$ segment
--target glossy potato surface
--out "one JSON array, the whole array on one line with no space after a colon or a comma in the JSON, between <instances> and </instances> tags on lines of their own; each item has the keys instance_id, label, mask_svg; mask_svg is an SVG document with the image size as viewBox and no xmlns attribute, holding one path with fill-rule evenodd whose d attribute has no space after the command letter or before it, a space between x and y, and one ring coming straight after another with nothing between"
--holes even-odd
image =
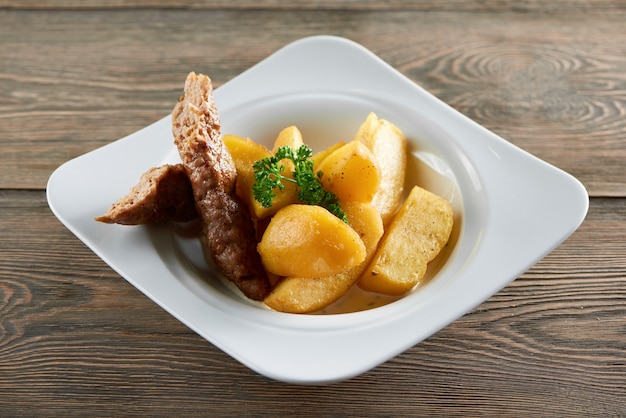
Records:
<instances>
[{"instance_id":1,"label":"glossy potato surface","mask_svg":"<svg viewBox=\"0 0 626 418\"><path fill-rule=\"evenodd\" d=\"M281 208L297 202L297 189L295 184L290 182L283 182L285 187L281 189L274 189L275 196L271 207L267 208L263 206L254 198L253 187L255 182L253 165L256 161L274 155L266 147L250 139L231 134L223 135L223 140L229 151L235 163L237 170L237 176L236 191L239 196L247 205L253 217L260 219L271 217ZM298 142L302 145L302 138L296 127L289 127L282 130L275 142L274 148L284 145L297 146ZM284 175L292 178L293 162L283 160L285 167Z\"/></svg>"},{"instance_id":2,"label":"glossy potato surface","mask_svg":"<svg viewBox=\"0 0 626 418\"><path fill-rule=\"evenodd\" d=\"M276 213L269 223L257 248L262 260L263 264L268 272L281 276L317 277L344 272L364 261L366 254L366 250L362 240L356 232L347 224L322 207L298 204L293 204L283 208Z\"/></svg>"},{"instance_id":3,"label":"glossy potato surface","mask_svg":"<svg viewBox=\"0 0 626 418\"><path fill-rule=\"evenodd\" d=\"M366 254L365 260L358 265L345 272L327 276L307 278L299 277L287 277L281 280L274 290L265 300L266 305L277 311L293 313L311 313L322 309L336 301L347 292L359 277L373 255L383 234L383 227L382 220L377 210L370 203L350 202L343 207L350 225L361 238L365 246Z\"/></svg>"},{"instance_id":4,"label":"glossy potato surface","mask_svg":"<svg viewBox=\"0 0 626 418\"><path fill-rule=\"evenodd\" d=\"M364 144L358 141L352 141L333 151L322 160L317 170L322 173L321 181L324 187L336 194L341 202L357 201L362 202L370 202L377 192L381 181L381 173L374 155Z\"/></svg>"},{"instance_id":5,"label":"glossy potato surface","mask_svg":"<svg viewBox=\"0 0 626 418\"><path fill-rule=\"evenodd\" d=\"M231 134L223 135L223 140L233 159L237 170L236 193L248 206L255 217L263 217L261 215L268 211L259 202L254 199L252 188L255 182L253 165L256 161L271 156L270 151L262 145L250 139Z\"/></svg>"}]
</instances>

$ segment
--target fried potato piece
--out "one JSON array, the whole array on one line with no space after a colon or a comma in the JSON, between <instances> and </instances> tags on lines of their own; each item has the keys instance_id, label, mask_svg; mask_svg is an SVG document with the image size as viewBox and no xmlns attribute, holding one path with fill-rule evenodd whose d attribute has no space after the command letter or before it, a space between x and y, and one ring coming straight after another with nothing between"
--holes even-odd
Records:
<instances>
[{"instance_id":1,"label":"fried potato piece","mask_svg":"<svg viewBox=\"0 0 626 418\"><path fill-rule=\"evenodd\" d=\"M381 171L377 165L376 158L366 145L359 141L352 141L338 148L323 159L318 168L322 174L321 181L325 189L336 194L341 202L357 201L364 202L370 202L377 192L381 181Z\"/></svg>"},{"instance_id":2,"label":"fried potato piece","mask_svg":"<svg viewBox=\"0 0 626 418\"><path fill-rule=\"evenodd\" d=\"M376 195L372 198L372 203L380 212L385 226L389 223L401 203L406 172L407 150L406 139L401 131L395 125L388 121L377 117L375 113L370 113L357 132L354 139L363 142L376 157L377 163L381 172L381 180Z\"/></svg>"},{"instance_id":3,"label":"fried potato piece","mask_svg":"<svg viewBox=\"0 0 626 418\"><path fill-rule=\"evenodd\" d=\"M241 176L249 176L254 174L253 165L257 160L268 157L271 155L270 151L264 146L248 138L241 137L233 134L225 134L222 139L231 155L237 171L237 181L239 181Z\"/></svg>"},{"instance_id":4,"label":"fried potato piece","mask_svg":"<svg viewBox=\"0 0 626 418\"><path fill-rule=\"evenodd\" d=\"M293 204L298 202L297 193L298 195L298 189L295 183L287 181L282 181L284 189L274 189L275 196L273 200L271 208L264 208L256 199L254 204L262 208L256 211L259 213L259 218L264 218L272 216L276 214L278 210L288 205ZM294 151L304 144L301 133L297 127L292 125L281 130L274 142L271 154L275 154L280 147L287 146L291 147ZM279 162L284 165L285 169L282 174L286 177L293 178L293 172L295 168L293 161L288 159L284 159Z\"/></svg>"},{"instance_id":5,"label":"fried potato piece","mask_svg":"<svg viewBox=\"0 0 626 418\"><path fill-rule=\"evenodd\" d=\"M317 174L319 170L319 166L326 157L339 148L345 145L344 140L339 142L335 143L325 149L322 150L313 155L312 158L314 162L314 172Z\"/></svg>"},{"instance_id":6,"label":"fried potato piece","mask_svg":"<svg viewBox=\"0 0 626 418\"><path fill-rule=\"evenodd\" d=\"M345 272L327 276L310 278L294 277L283 278L269 296L265 298L265 304L276 311L291 313L311 313L322 309L334 302L346 293L359 277L371 259L383 234L383 227L382 220L377 210L370 203L356 202L347 202L343 208L350 225L360 236L365 246L366 254L365 260L358 265Z\"/></svg>"},{"instance_id":7,"label":"fried potato piece","mask_svg":"<svg viewBox=\"0 0 626 418\"><path fill-rule=\"evenodd\" d=\"M223 140L234 161L237 172L236 189L236 194L245 202L254 218L264 218L277 211L270 212L270 208L265 208L254 198L253 191L253 187L255 180L253 165L258 160L271 156L271 152L264 146L250 139L231 134L223 135Z\"/></svg>"},{"instance_id":8,"label":"fried potato piece","mask_svg":"<svg viewBox=\"0 0 626 418\"><path fill-rule=\"evenodd\" d=\"M253 187L256 181L253 165L258 160L272 156L281 146L288 146L295 150L303 144L302 135L296 126L289 126L281 131L275 141L271 151L264 146L250 139L231 134L224 135L223 140L233 158L237 171L237 179L236 190L237 194L247 205L253 217L259 220L271 217L281 208L298 202L296 184L291 182L283 182L284 188L274 190L275 196L272 202L272 206L268 208L264 206L254 198ZM293 178L294 165L292 161L285 159L280 162L286 166L283 175Z\"/></svg>"},{"instance_id":9,"label":"fried potato piece","mask_svg":"<svg viewBox=\"0 0 626 418\"><path fill-rule=\"evenodd\" d=\"M314 206L299 204L293 204L283 208L276 213L270 222L257 248L262 260L263 264L268 272L281 276L317 277L346 271L362 262L366 255L365 247L359 235L347 224L320 206Z\"/></svg>"},{"instance_id":10,"label":"fried potato piece","mask_svg":"<svg viewBox=\"0 0 626 418\"><path fill-rule=\"evenodd\" d=\"M358 284L363 290L389 295L401 295L415 286L423 277L429 262L434 259L445 246L450 236L453 224L453 213L450 204L444 199L416 185L412 190L389 226L371 262L359 280Z\"/></svg>"},{"instance_id":11,"label":"fried potato piece","mask_svg":"<svg viewBox=\"0 0 626 418\"><path fill-rule=\"evenodd\" d=\"M294 151L304 144L302 136L300 131L296 126L292 125L283 129L279 134L275 140L273 146L272 153L275 154L280 147L287 146L291 147Z\"/></svg>"}]
</instances>

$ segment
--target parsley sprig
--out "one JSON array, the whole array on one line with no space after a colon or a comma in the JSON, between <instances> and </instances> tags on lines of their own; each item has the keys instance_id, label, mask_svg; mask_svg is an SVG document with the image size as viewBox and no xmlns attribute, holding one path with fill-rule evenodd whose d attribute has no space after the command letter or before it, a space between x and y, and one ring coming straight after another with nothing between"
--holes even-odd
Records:
<instances>
[{"instance_id":1,"label":"parsley sprig","mask_svg":"<svg viewBox=\"0 0 626 418\"><path fill-rule=\"evenodd\" d=\"M311 160L312 150L307 145L302 145L295 151L289 146L280 147L273 156L267 157L257 161L253 166L255 174L255 183L252 188L255 199L265 207L271 207L273 200L276 195L275 189L283 190L284 186L283 181L294 182L297 186L297 198L303 203L311 205L318 205L325 208L340 219L347 223L347 218L341 207L337 196L323 187L321 180L322 172L315 174L313 168L313 160ZM280 162L284 159L290 159L294 164L293 178L283 175L286 166Z\"/></svg>"}]
</instances>

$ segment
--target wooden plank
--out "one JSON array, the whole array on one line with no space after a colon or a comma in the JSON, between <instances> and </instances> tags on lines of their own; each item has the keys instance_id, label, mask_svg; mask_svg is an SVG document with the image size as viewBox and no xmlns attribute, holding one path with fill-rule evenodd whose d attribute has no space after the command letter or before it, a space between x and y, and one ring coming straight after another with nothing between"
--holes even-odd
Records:
<instances>
[{"instance_id":1,"label":"wooden plank","mask_svg":"<svg viewBox=\"0 0 626 418\"><path fill-rule=\"evenodd\" d=\"M576 233L528 272L455 323L383 365L352 380L325 387L299 387L270 381L253 373L200 338L119 277L59 223L48 210L43 191L0 191L0 382L0 407L6 417L35 412L47 415L103 415L135 412L144 415L238 415L245 412L261 415L291 411L294 415L310 413L313 404L318 415L359 415L365 412L390 416L467 415L491 414L516 416L534 413L544 416L616 416L626 410L626 363L626 199L592 199L588 217Z\"/></svg>"},{"instance_id":2,"label":"wooden plank","mask_svg":"<svg viewBox=\"0 0 626 418\"><path fill-rule=\"evenodd\" d=\"M108 10L47 12L0 10L0 90L4 92L0 110L0 188L43 188L51 171L66 160L127 135L169 113L180 92L185 73L192 70L210 73L218 86L288 43L303 36L325 33L342 35L362 43L413 80L470 117L514 143L580 178L593 196L624 196L626 192L626 148L625 90L626 86L626 34L623 30L624 13L609 14L593 11L567 17L547 14L499 13L426 13L406 11L373 12L309 11L151 10Z\"/></svg>"},{"instance_id":3,"label":"wooden plank","mask_svg":"<svg viewBox=\"0 0 626 418\"><path fill-rule=\"evenodd\" d=\"M285 10L289 9L308 10L330 9L335 10L409 10L432 11L459 11L472 12L497 11L548 12L572 10L582 11L604 9L626 9L626 5L618 0L564 0L547 2L538 0L521 2L512 0L494 1L468 0L449 0L444 2L433 0L389 0L382 2L378 0L294 0L287 2L276 0L164 0L89 0L85 1L77 0L0 0L0 8L35 10L47 9L64 10L115 9L160 8L172 9L179 8L207 9L268 10Z\"/></svg>"}]
</instances>

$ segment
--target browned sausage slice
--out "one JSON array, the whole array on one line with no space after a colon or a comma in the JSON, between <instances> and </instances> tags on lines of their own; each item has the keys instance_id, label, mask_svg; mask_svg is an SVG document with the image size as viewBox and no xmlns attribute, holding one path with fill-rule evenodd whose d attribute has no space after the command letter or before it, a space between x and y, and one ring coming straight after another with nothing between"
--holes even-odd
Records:
<instances>
[{"instance_id":1,"label":"browned sausage slice","mask_svg":"<svg viewBox=\"0 0 626 418\"><path fill-rule=\"evenodd\" d=\"M168 221L185 222L193 220L198 217L189 179L182 164L166 165L152 168L142 174L137 184L130 190L128 194L116 201L107 211L104 215L94 218L99 222L129 225L151 224Z\"/></svg>"},{"instance_id":2,"label":"browned sausage slice","mask_svg":"<svg viewBox=\"0 0 626 418\"><path fill-rule=\"evenodd\" d=\"M209 77L191 72L185 82L184 95L174 108L172 115L172 129L175 143L191 184L197 208L202 224L202 237L203 247L223 273L230 280L248 297L255 300L263 300L270 291L270 283L257 252L254 225L245 205L235 194L236 169L233 160L221 138L219 117L216 109L211 81Z\"/></svg>"}]
</instances>

